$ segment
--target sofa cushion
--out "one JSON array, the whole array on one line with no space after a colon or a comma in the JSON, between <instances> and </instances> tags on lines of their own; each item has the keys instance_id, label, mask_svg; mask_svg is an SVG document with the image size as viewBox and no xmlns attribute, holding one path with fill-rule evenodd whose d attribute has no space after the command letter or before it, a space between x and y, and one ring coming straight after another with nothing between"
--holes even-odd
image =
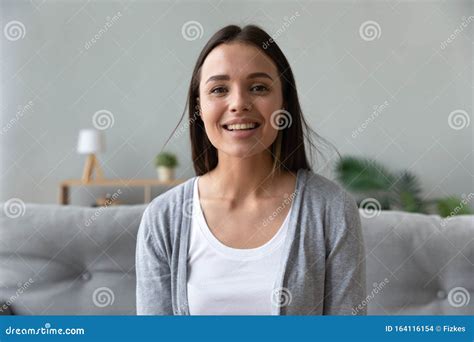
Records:
<instances>
[{"instance_id":1,"label":"sofa cushion","mask_svg":"<svg viewBox=\"0 0 474 342\"><path fill-rule=\"evenodd\" d=\"M473 314L474 308L474 215L455 216L449 219L443 219L436 215L426 215L393 211L382 211L378 216L368 215L360 210L366 248L367 276L368 314L395 315L460 315Z\"/></svg>"},{"instance_id":2,"label":"sofa cushion","mask_svg":"<svg viewBox=\"0 0 474 342\"><path fill-rule=\"evenodd\" d=\"M0 215L0 301L10 302L15 314L26 315L83 314L132 315L136 314L135 303L135 248L137 231L141 217L146 205L126 206L115 206L96 208L34 204L26 204L23 215L15 218L11 215L6 215L3 209Z\"/></svg>"}]
</instances>

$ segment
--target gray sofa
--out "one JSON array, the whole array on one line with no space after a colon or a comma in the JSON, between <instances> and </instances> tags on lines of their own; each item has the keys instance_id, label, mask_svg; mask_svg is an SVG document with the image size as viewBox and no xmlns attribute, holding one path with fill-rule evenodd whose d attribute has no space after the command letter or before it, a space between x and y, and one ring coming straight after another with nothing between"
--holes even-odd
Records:
<instances>
[{"instance_id":1,"label":"gray sofa","mask_svg":"<svg viewBox=\"0 0 474 342\"><path fill-rule=\"evenodd\" d=\"M135 315L135 272L134 265L136 234L145 205L92 208L70 206L27 204L20 213L8 213L3 203L0 215L0 304L0 314L41 315ZM373 218L361 210L361 216L367 255L367 298L360 306L368 305L368 313L374 315L465 315L474 313L474 216L460 216L445 220L433 215L410 214L399 212L381 212Z\"/></svg>"}]
</instances>

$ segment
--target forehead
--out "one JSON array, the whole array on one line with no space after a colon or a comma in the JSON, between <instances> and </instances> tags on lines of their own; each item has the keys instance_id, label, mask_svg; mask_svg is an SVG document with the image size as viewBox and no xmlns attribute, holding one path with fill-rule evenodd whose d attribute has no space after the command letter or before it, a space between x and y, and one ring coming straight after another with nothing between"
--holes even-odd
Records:
<instances>
[{"instance_id":1,"label":"forehead","mask_svg":"<svg viewBox=\"0 0 474 342\"><path fill-rule=\"evenodd\" d=\"M277 75L277 68L273 61L258 48L249 44L237 43L232 43L230 44L222 44L213 49L206 58L201 69L201 80L205 81L208 77L219 74L226 74L231 76L243 76L255 72L265 72L272 75Z\"/></svg>"}]
</instances>

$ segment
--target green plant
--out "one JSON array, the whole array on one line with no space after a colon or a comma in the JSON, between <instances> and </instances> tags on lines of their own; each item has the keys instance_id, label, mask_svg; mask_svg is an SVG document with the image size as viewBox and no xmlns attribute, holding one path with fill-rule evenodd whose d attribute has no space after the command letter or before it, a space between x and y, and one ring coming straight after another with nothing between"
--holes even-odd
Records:
<instances>
[{"instance_id":1,"label":"green plant","mask_svg":"<svg viewBox=\"0 0 474 342\"><path fill-rule=\"evenodd\" d=\"M342 183L345 188L353 192L364 193L369 197L377 199L380 204L380 209L389 210L392 202L390 188L395 180L395 176L390 173L385 167L375 161L368 159L348 156L340 159L339 163L336 166L337 179Z\"/></svg>"},{"instance_id":2,"label":"green plant","mask_svg":"<svg viewBox=\"0 0 474 342\"><path fill-rule=\"evenodd\" d=\"M454 196L450 196L445 198L439 199L437 203L437 208L438 212L441 217L445 217L459 215L465 215L472 214L471 210L466 206L464 201L458 197Z\"/></svg>"},{"instance_id":3,"label":"green plant","mask_svg":"<svg viewBox=\"0 0 474 342\"><path fill-rule=\"evenodd\" d=\"M393 174L382 165L374 160L349 156L344 156L338 162L335 168L337 179L347 190L362 194L367 197L376 198L384 210L397 209L410 212L426 213L428 205L432 203L436 204L439 215L444 217L448 216L468 214L472 214L472 212L467 206L463 206L463 201L457 197L453 196L429 201L423 199L421 185L416 175L407 171L403 171L398 174Z\"/></svg>"},{"instance_id":4,"label":"green plant","mask_svg":"<svg viewBox=\"0 0 474 342\"><path fill-rule=\"evenodd\" d=\"M161 152L156 156L155 161L155 165L156 167L161 166L172 168L176 167L178 164L177 158L174 154L166 152Z\"/></svg>"},{"instance_id":5,"label":"green plant","mask_svg":"<svg viewBox=\"0 0 474 342\"><path fill-rule=\"evenodd\" d=\"M407 171L403 171L398 179L394 182L393 186L394 194L394 201L396 205L404 210L409 212L413 212L426 213L426 204L422 198L422 193L421 186L417 177L413 174Z\"/></svg>"}]
</instances>

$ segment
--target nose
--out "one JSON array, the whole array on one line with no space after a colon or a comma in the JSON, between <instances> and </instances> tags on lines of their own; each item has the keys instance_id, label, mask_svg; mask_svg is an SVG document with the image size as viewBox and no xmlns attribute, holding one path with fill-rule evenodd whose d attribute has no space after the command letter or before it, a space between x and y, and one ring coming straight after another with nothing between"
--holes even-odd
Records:
<instances>
[{"instance_id":1,"label":"nose","mask_svg":"<svg viewBox=\"0 0 474 342\"><path fill-rule=\"evenodd\" d=\"M245 90L240 89L236 89L230 99L230 111L233 113L237 113L241 112L250 111L252 110L252 106L251 99L248 95Z\"/></svg>"}]
</instances>

